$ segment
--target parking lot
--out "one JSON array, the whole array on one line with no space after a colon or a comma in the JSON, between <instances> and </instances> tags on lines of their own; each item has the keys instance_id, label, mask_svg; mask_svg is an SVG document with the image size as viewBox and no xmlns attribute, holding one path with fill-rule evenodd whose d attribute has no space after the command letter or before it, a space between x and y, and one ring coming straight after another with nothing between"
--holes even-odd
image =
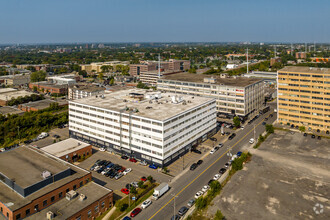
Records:
<instances>
[{"instance_id":1,"label":"parking lot","mask_svg":"<svg viewBox=\"0 0 330 220\"><path fill-rule=\"evenodd\" d=\"M55 139L58 143L59 140L64 140L68 138L69 138L69 131L68 127L64 128L58 128L52 129L52 130L48 132L49 136L43 139L38 140L38 141L30 143L33 145L36 145L37 147L42 148L49 145L53 144ZM59 135L61 137L59 138L52 137L55 135Z\"/></svg>"},{"instance_id":2,"label":"parking lot","mask_svg":"<svg viewBox=\"0 0 330 220\"><path fill-rule=\"evenodd\" d=\"M127 183L138 182L142 176L146 177L150 175L159 183L165 182L169 182L172 177L168 175L162 173L157 170L152 169L145 166L139 165L139 163L134 163L127 160L122 159L117 155L112 154L108 152L103 152L95 150L96 151L92 156L88 158L84 161L77 165L83 168L89 170L90 168L98 159L111 161L113 163L118 164L126 168L131 168L132 170L131 172L117 180L112 179L94 171L92 173L94 181L104 186L113 190L116 195L117 199L126 195L119 190L125 187Z\"/></svg>"},{"instance_id":3,"label":"parking lot","mask_svg":"<svg viewBox=\"0 0 330 220\"><path fill-rule=\"evenodd\" d=\"M330 219L330 166L329 162L330 156L330 140L325 138L320 139L312 139L310 135L306 137L300 132L289 132L276 130L274 134L269 136L267 140L257 149L250 149L252 156L252 161L246 164L243 170L236 173L227 184L220 195L213 200L214 204L208 210L208 216L213 216L217 210L221 210L227 219L240 219L244 218L249 219Z\"/></svg>"}]
</instances>

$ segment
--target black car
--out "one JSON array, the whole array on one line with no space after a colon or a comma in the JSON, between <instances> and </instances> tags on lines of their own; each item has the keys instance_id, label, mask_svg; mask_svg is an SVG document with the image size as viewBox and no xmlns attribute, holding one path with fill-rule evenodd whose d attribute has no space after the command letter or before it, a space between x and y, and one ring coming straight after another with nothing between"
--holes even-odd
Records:
<instances>
[{"instance_id":1,"label":"black car","mask_svg":"<svg viewBox=\"0 0 330 220\"><path fill-rule=\"evenodd\" d=\"M230 132L225 132L226 135L230 135Z\"/></svg>"},{"instance_id":2,"label":"black car","mask_svg":"<svg viewBox=\"0 0 330 220\"><path fill-rule=\"evenodd\" d=\"M194 149L191 151L198 154L202 154L202 152L196 149Z\"/></svg>"},{"instance_id":3,"label":"black car","mask_svg":"<svg viewBox=\"0 0 330 220\"><path fill-rule=\"evenodd\" d=\"M60 136L56 134L52 136L55 138L60 138Z\"/></svg>"},{"instance_id":4,"label":"black car","mask_svg":"<svg viewBox=\"0 0 330 220\"><path fill-rule=\"evenodd\" d=\"M224 174L226 171L226 169L225 168L221 168L219 171L220 174Z\"/></svg>"},{"instance_id":5,"label":"black car","mask_svg":"<svg viewBox=\"0 0 330 220\"><path fill-rule=\"evenodd\" d=\"M262 125L266 125L266 122L263 122Z\"/></svg>"},{"instance_id":6,"label":"black car","mask_svg":"<svg viewBox=\"0 0 330 220\"><path fill-rule=\"evenodd\" d=\"M32 140L28 140L24 141L25 144L29 144L32 143Z\"/></svg>"},{"instance_id":7,"label":"black car","mask_svg":"<svg viewBox=\"0 0 330 220\"><path fill-rule=\"evenodd\" d=\"M210 140L213 141L217 141L217 139L213 137L211 137Z\"/></svg>"},{"instance_id":8,"label":"black car","mask_svg":"<svg viewBox=\"0 0 330 220\"><path fill-rule=\"evenodd\" d=\"M321 140L321 136L316 137L319 139L317 140Z\"/></svg>"},{"instance_id":9,"label":"black car","mask_svg":"<svg viewBox=\"0 0 330 220\"><path fill-rule=\"evenodd\" d=\"M129 183L127 185L126 183L126 188L129 189L133 186Z\"/></svg>"},{"instance_id":10,"label":"black car","mask_svg":"<svg viewBox=\"0 0 330 220\"><path fill-rule=\"evenodd\" d=\"M234 133L230 135L228 139L231 140L237 135Z\"/></svg>"},{"instance_id":11,"label":"black car","mask_svg":"<svg viewBox=\"0 0 330 220\"><path fill-rule=\"evenodd\" d=\"M121 156L121 159L127 160L129 157L125 155Z\"/></svg>"},{"instance_id":12,"label":"black car","mask_svg":"<svg viewBox=\"0 0 330 220\"><path fill-rule=\"evenodd\" d=\"M179 220L180 218L180 216L176 215L174 216L172 216L171 220Z\"/></svg>"},{"instance_id":13,"label":"black car","mask_svg":"<svg viewBox=\"0 0 330 220\"><path fill-rule=\"evenodd\" d=\"M192 169L192 171L196 169L198 165L195 163L193 163L190 168L191 171Z\"/></svg>"},{"instance_id":14,"label":"black car","mask_svg":"<svg viewBox=\"0 0 330 220\"><path fill-rule=\"evenodd\" d=\"M273 114L270 114L270 117L273 117Z\"/></svg>"},{"instance_id":15,"label":"black car","mask_svg":"<svg viewBox=\"0 0 330 220\"><path fill-rule=\"evenodd\" d=\"M203 160L198 160L197 165L201 165L203 162Z\"/></svg>"},{"instance_id":16,"label":"black car","mask_svg":"<svg viewBox=\"0 0 330 220\"><path fill-rule=\"evenodd\" d=\"M305 138L307 135L307 133L304 133Z\"/></svg>"},{"instance_id":17,"label":"black car","mask_svg":"<svg viewBox=\"0 0 330 220\"><path fill-rule=\"evenodd\" d=\"M188 211L188 208L184 206L180 208L178 212L179 215L182 216Z\"/></svg>"},{"instance_id":18,"label":"black car","mask_svg":"<svg viewBox=\"0 0 330 220\"><path fill-rule=\"evenodd\" d=\"M210 181L209 179L208 185L210 186L213 181L214 181L216 180L212 179Z\"/></svg>"},{"instance_id":19,"label":"black car","mask_svg":"<svg viewBox=\"0 0 330 220\"><path fill-rule=\"evenodd\" d=\"M314 139L315 137L314 133L311 137L312 138Z\"/></svg>"}]
</instances>

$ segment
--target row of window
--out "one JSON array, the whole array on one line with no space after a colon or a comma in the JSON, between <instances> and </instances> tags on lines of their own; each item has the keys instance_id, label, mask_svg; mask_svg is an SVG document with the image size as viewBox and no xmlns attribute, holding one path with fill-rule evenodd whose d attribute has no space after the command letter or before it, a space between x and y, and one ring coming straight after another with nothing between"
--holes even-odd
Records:
<instances>
[{"instance_id":1,"label":"row of window","mask_svg":"<svg viewBox=\"0 0 330 220\"><path fill-rule=\"evenodd\" d=\"M278 75L281 76L287 75L292 76L296 76L307 77L322 78L330 78L330 76L324 75L320 74L322 75L315 75L305 74L301 74L295 73L297 74L289 73L285 73L279 72Z\"/></svg>"}]
</instances>

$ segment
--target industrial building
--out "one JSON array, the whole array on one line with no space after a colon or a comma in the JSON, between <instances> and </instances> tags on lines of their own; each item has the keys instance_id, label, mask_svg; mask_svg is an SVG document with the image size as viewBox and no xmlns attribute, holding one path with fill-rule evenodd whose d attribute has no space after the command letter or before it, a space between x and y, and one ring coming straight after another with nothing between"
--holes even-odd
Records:
<instances>
[{"instance_id":1,"label":"industrial building","mask_svg":"<svg viewBox=\"0 0 330 220\"><path fill-rule=\"evenodd\" d=\"M69 129L70 137L92 144L94 146L104 147L113 152L121 154L125 154L161 166L166 166L187 152L193 147L205 140L216 132L216 112L215 99L195 96L181 95L171 93L151 92L140 89L130 89L114 92L103 96L74 100L69 102Z\"/></svg>"},{"instance_id":2,"label":"industrial building","mask_svg":"<svg viewBox=\"0 0 330 220\"><path fill-rule=\"evenodd\" d=\"M92 210L91 217L95 218L112 206L113 202L113 191L92 182L92 176L90 172L71 164L43 151L34 148L24 147L21 147L0 153L0 219L16 220L25 218L30 219L77 219L80 215L82 219L87 219L88 210Z\"/></svg>"},{"instance_id":3,"label":"industrial building","mask_svg":"<svg viewBox=\"0 0 330 220\"><path fill-rule=\"evenodd\" d=\"M178 74L168 75L158 80L157 89L161 91L172 92L176 94L185 94L200 97L207 97L216 99L218 112L228 116L232 116L236 115L242 117L246 117L251 113L261 108L264 102L264 84L262 80L255 78L236 77L216 76L206 76L201 74L177 73Z\"/></svg>"},{"instance_id":4,"label":"industrial building","mask_svg":"<svg viewBox=\"0 0 330 220\"><path fill-rule=\"evenodd\" d=\"M19 97L29 96L33 94L33 93L25 91L26 90L19 90L11 88L0 88L0 106L6 106L8 101L12 99L13 98L15 99Z\"/></svg>"},{"instance_id":5,"label":"industrial building","mask_svg":"<svg viewBox=\"0 0 330 220\"><path fill-rule=\"evenodd\" d=\"M1 77L0 81L1 80L2 80L4 85L7 86L18 86L28 84L30 81L30 75L6 75L8 76Z\"/></svg>"},{"instance_id":6,"label":"industrial building","mask_svg":"<svg viewBox=\"0 0 330 220\"><path fill-rule=\"evenodd\" d=\"M299 67L297 66L288 66L278 71L278 121L283 124L298 126L303 126L309 130L313 129L322 131L330 131L330 68Z\"/></svg>"},{"instance_id":7,"label":"industrial building","mask_svg":"<svg viewBox=\"0 0 330 220\"><path fill-rule=\"evenodd\" d=\"M42 148L42 150L70 163L78 161L79 159L83 159L92 155L92 145L83 142L72 138L67 139Z\"/></svg>"},{"instance_id":8,"label":"industrial building","mask_svg":"<svg viewBox=\"0 0 330 220\"><path fill-rule=\"evenodd\" d=\"M18 109L19 109L26 112L35 111L43 110L50 107L51 104L53 104L57 103L59 107L60 106L64 106L69 104L67 102L66 100L62 100L56 101L48 99L43 99L38 101L25 103L21 104L18 105Z\"/></svg>"}]
</instances>

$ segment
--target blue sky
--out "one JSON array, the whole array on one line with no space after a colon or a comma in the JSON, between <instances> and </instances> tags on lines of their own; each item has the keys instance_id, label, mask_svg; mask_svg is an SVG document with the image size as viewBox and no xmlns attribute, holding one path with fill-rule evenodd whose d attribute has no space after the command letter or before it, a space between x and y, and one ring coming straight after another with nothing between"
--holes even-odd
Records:
<instances>
[{"instance_id":1,"label":"blue sky","mask_svg":"<svg viewBox=\"0 0 330 220\"><path fill-rule=\"evenodd\" d=\"M330 42L330 0L324 0L198 0L67 0L0 0L0 44L9 43L47 43L70 42L190 42L194 41L203 42L229 42L243 41L266 42Z\"/></svg>"}]
</instances>

